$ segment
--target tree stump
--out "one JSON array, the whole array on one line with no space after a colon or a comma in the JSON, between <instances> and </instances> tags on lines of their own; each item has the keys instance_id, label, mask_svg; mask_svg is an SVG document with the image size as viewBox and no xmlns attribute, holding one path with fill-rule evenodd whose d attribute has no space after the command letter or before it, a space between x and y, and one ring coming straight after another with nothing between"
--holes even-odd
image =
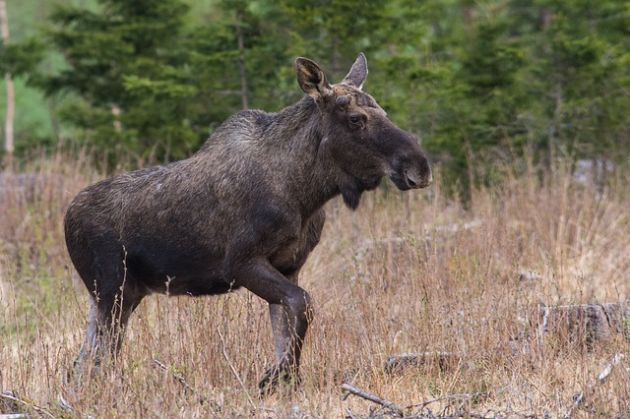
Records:
<instances>
[{"instance_id":1,"label":"tree stump","mask_svg":"<svg viewBox=\"0 0 630 419\"><path fill-rule=\"evenodd\" d=\"M559 336L564 342L584 342L589 350L597 342L605 342L610 340L616 335L623 335L626 339L630 339L630 306L625 303L610 303L606 304L585 304L539 307L537 317L539 335L553 334Z\"/></svg>"}]
</instances>

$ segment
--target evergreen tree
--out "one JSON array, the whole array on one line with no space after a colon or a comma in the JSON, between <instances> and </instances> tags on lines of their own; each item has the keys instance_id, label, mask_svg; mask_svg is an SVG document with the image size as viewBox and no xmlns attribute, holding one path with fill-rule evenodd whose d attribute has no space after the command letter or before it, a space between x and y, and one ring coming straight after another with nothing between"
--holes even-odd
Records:
<instances>
[{"instance_id":1,"label":"evergreen tree","mask_svg":"<svg viewBox=\"0 0 630 419\"><path fill-rule=\"evenodd\" d=\"M100 0L98 13L70 6L59 6L50 17L55 26L48 31L48 36L65 57L67 66L60 74L50 78L45 83L48 93L69 92L77 94L82 100L65 109L62 114L65 119L83 130L85 140L114 157L122 152L145 156L152 153L161 158L180 158L199 144L200 135L189 119L189 101L196 91L192 69L188 64L190 52L183 48L183 32L187 6L181 0L142 0L131 2L124 0Z\"/></svg>"},{"instance_id":2,"label":"evergreen tree","mask_svg":"<svg viewBox=\"0 0 630 419\"><path fill-rule=\"evenodd\" d=\"M358 52L367 52L371 71L365 89L374 95L396 123L423 137L423 144L436 161L441 162L453 184L465 185L470 179L485 183L496 180L496 160L507 162L517 159L524 148L532 149L541 160L551 162L556 149L577 157L605 157L627 162L629 101L627 71L629 51L627 40L630 11L621 0L605 0L595 3L584 0L513 0L482 2L467 0L396 0L389 2L230 0L195 2L180 0L97 0L98 8L58 7L51 17L53 25L47 33L54 47L62 53L67 65L54 77L43 78L48 94L70 93L63 113L64 123L79 127L77 140L115 156L127 153L167 160L188 156L207 136L207 132L237 110L247 107L275 111L300 98L292 64L296 56L307 56L321 62L332 80L339 80ZM0 57L11 57L0 69L32 74L32 54L25 50L0 49Z\"/></svg>"}]
</instances>

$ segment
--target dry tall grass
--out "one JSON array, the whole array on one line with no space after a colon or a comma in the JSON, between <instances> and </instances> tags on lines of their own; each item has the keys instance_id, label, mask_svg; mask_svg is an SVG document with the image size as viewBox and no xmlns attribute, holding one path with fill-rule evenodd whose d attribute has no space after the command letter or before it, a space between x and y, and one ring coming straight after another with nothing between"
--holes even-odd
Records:
<instances>
[{"instance_id":1,"label":"dry tall grass","mask_svg":"<svg viewBox=\"0 0 630 419\"><path fill-rule=\"evenodd\" d=\"M273 359L270 328L265 304L245 290L221 297L197 298L147 297L132 319L118 370L107 370L78 390L63 383L83 338L87 312L86 292L77 280L66 253L62 230L63 211L75 193L98 177L86 160L67 162L60 158L40 161L30 169L40 180L33 189L7 188L7 174L0 204L0 387L56 416L135 417L280 417L366 415L372 405L358 398L341 399L340 383L349 382L404 407L455 393L479 393L467 400L447 399L426 406L434 412L482 413L508 412L512 415L560 415L570 407L574 394L585 388L616 352L630 353L629 342L620 335L587 351L584 342L567 342L551 337L541 342L530 333L529 346L524 346L532 326L522 319L535 305L627 301L630 293L630 197L626 181L620 179L600 194L592 186L576 184L566 170L559 169L541 181L536 175L509 177L500 189L475 191L470 209L445 197L440 188L403 194L386 189L365 196L358 212L350 212L337 200L328 204L328 220L322 241L303 270L300 283L314 296L316 315L305 344L302 389L291 397L279 394L264 400L257 399L257 380ZM627 361L616 368L606 382L594 388L577 415L630 416L630 369ZM445 351L466 355L448 369L432 363L390 376L382 368L391 353ZM519 271L536 271L543 278L537 281L519 281ZM58 407L62 396L74 411ZM169 371L157 368L153 358L165 363ZM30 410L19 403L3 409ZM181 376L192 390L173 377Z\"/></svg>"}]
</instances>

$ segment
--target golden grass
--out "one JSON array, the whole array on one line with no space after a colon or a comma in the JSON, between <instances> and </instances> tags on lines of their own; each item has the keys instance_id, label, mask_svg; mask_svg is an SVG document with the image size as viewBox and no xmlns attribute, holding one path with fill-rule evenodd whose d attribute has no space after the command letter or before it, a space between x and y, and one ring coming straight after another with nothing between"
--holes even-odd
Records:
<instances>
[{"instance_id":1,"label":"golden grass","mask_svg":"<svg viewBox=\"0 0 630 419\"><path fill-rule=\"evenodd\" d=\"M276 395L261 401L257 396L257 380L273 360L270 327L265 303L244 290L220 297L199 298L152 296L145 299L132 318L118 369L107 369L80 389L64 385L64 378L83 339L87 313L86 294L67 257L62 230L63 211L76 192L97 178L87 159L67 161L60 156L51 160L41 159L29 169L42 179L33 196L24 198L17 189L0 196L0 386L57 416L132 417L342 417L350 411L359 418L376 405L352 396L343 401L340 385L346 381L404 407L455 393L481 393L469 400L441 400L426 406L434 413L538 415L560 416L570 407L574 394L585 388L616 352L630 353L630 343L621 336L587 350L583 342L567 343L551 337L541 343L531 334L529 351L510 349L523 344L532 326L521 318L537 305L627 301L630 293L630 198L626 179L616 179L600 195L593 186L576 184L562 167L540 179L535 175L509 176L500 188L475 191L469 209L446 197L438 187L402 194L390 188L365 195L359 211L349 212L338 199L330 203L323 239L302 272L300 284L314 296L316 315L306 340L302 369L303 386L294 396ZM627 358L604 383L595 387L576 416L622 417L630 414L630 368ZM447 351L466 355L447 370L433 363L388 376L382 368L388 356L399 352ZM519 271L537 271L543 279L530 283L519 281ZM58 406L61 396L75 409L69 413ZM152 359L163 361L170 371L158 369ZM187 390L174 376L181 376L194 390ZM242 388L230 367L231 363L246 387Z\"/></svg>"}]
</instances>

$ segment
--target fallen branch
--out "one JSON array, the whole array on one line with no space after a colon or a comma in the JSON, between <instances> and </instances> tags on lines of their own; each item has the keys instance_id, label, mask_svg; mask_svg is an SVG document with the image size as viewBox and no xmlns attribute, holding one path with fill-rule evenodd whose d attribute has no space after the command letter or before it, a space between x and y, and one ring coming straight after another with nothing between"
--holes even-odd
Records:
<instances>
[{"instance_id":1,"label":"fallen branch","mask_svg":"<svg viewBox=\"0 0 630 419\"><path fill-rule=\"evenodd\" d=\"M595 381L591 382L586 389L579 393L574 397L574 401L572 405L568 410L563 417L565 419L569 419L573 415L574 411L580 407L586 400L586 395L592 391L596 386L604 382L613 370L615 366L622 362L625 356L623 353L617 353L607 365L601 371L598 375Z\"/></svg>"},{"instance_id":2,"label":"fallen branch","mask_svg":"<svg viewBox=\"0 0 630 419\"><path fill-rule=\"evenodd\" d=\"M72 405L61 395L58 396L57 403L58 407L62 409L64 411L71 415L71 417L83 417L83 419L94 419L94 417L90 415L80 415ZM5 419L7 418L3 418L0 414L0 419Z\"/></svg>"},{"instance_id":3,"label":"fallen branch","mask_svg":"<svg viewBox=\"0 0 630 419\"><path fill-rule=\"evenodd\" d=\"M471 400L475 398L487 395L487 393L479 392L473 393L449 394L445 396L433 399L420 403L413 404L405 407L406 410L416 408L424 409L430 404L442 401L451 400Z\"/></svg>"},{"instance_id":4,"label":"fallen branch","mask_svg":"<svg viewBox=\"0 0 630 419\"><path fill-rule=\"evenodd\" d=\"M192 386L188 384L182 374L177 373L173 371L166 365L159 360L155 358L151 362L160 369L166 372L170 372L175 380L179 382L186 390L196 393L196 392Z\"/></svg>"},{"instance_id":5,"label":"fallen branch","mask_svg":"<svg viewBox=\"0 0 630 419\"><path fill-rule=\"evenodd\" d=\"M356 418L351 410L352 409L347 408L346 411L346 418L352 419L356 419Z\"/></svg>"},{"instance_id":6,"label":"fallen branch","mask_svg":"<svg viewBox=\"0 0 630 419\"><path fill-rule=\"evenodd\" d=\"M33 410L40 414L52 418L56 417L46 409L42 408L31 402L18 398L13 392L9 391L4 392L0 393L0 398L1 398L22 404L28 408Z\"/></svg>"},{"instance_id":7,"label":"fallen branch","mask_svg":"<svg viewBox=\"0 0 630 419\"><path fill-rule=\"evenodd\" d=\"M400 417L404 416L403 410L395 404L379 397L373 394L366 392L346 383L345 383L340 387L344 390L351 394L375 403L380 405Z\"/></svg>"},{"instance_id":8,"label":"fallen branch","mask_svg":"<svg viewBox=\"0 0 630 419\"><path fill-rule=\"evenodd\" d=\"M384 367L385 372L389 374L399 372L409 367L417 367L425 365L437 365L441 371L446 371L450 367L459 364L464 356L465 355L451 352L420 352L418 353L405 353L389 356Z\"/></svg>"}]
</instances>

